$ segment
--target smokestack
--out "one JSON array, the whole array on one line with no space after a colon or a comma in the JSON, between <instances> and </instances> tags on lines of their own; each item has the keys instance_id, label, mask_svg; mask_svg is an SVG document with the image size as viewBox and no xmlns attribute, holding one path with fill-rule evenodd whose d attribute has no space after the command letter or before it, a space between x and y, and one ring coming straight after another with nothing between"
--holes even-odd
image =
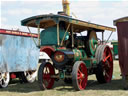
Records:
<instances>
[{"instance_id":1,"label":"smokestack","mask_svg":"<svg viewBox=\"0 0 128 96\"><path fill-rule=\"evenodd\" d=\"M70 16L70 9L69 4L70 4L68 0L62 0L63 10L63 12L69 16Z\"/></svg>"}]
</instances>

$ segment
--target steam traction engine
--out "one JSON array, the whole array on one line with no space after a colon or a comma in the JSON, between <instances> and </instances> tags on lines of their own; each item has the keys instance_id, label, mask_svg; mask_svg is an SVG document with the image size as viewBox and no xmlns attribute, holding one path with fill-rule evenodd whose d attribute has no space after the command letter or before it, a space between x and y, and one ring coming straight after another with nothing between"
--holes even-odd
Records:
<instances>
[{"instance_id":1,"label":"steam traction engine","mask_svg":"<svg viewBox=\"0 0 128 96\"><path fill-rule=\"evenodd\" d=\"M95 74L97 79L99 83L106 83L110 82L112 78L113 68L113 61L112 54L110 48L106 45L100 44L99 46L97 37L96 32L104 32L104 30L112 31L116 30L113 28L95 24L83 21L76 19L74 19L68 16L49 14L47 15L43 15L35 16L25 19L21 22L23 26L34 27L38 28L38 46L40 50L46 52L52 60L52 64L51 62L42 62L42 63L39 67L38 76L38 80L40 88L44 90L45 89L50 89L54 85L54 81L58 79L61 79L68 83L72 82L73 86L76 90L82 90L86 88L88 75ZM88 35L82 35L83 33L84 32ZM43 30L40 29L42 28ZM57 71L54 70L59 70Z\"/></svg>"}]
</instances>

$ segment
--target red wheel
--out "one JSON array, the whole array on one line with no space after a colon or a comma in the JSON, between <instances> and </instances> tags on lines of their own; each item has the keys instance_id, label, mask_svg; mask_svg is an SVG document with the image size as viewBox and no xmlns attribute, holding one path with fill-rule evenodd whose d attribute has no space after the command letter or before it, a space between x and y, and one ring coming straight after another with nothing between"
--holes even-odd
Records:
<instances>
[{"instance_id":1,"label":"red wheel","mask_svg":"<svg viewBox=\"0 0 128 96\"><path fill-rule=\"evenodd\" d=\"M87 69L84 63L85 62L79 61L78 61L74 64L72 72L72 80L74 88L79 91L80 90L84 90L86 88L87 82Z\"/></svg>"},{"instance_id":2,"label":"red wheel","mask_svg":"<svg viewBox=\"0 0 128 96\"><path fill-rule=\"evenodd\" d=\"M53 65L51 65L51 64L47 62L48 63L42 63L39 68L38 73L38 81L40 88L41 89L43 90L47 89L51 89L54 84L54 78L50 77L53 75L55 75L55 71Z\"/></svg>"},{"instance_id":3,"label":"red wheel","mask_svg":"<svg viewBox=\"0 0 128 96\"><path fill-rule=\"evenodd\" d=\"M113 72L113 60L111 50L108 46L105 45L101 45L97 48L98 52L96 52L96 57L99 64L98 65L96 73L97 81L98 79L99 83L106 83L111 81Z\"/></svg>"},{"instance_id":4,"label":"red wheel","mask_svg":"<svg viewBox=\"0 0 128 96\"><path fill-rule=\"evenodd\" d=\"M111 51L109 47L106 47L104 51L103 58L103 70L106 82L107 82L111 81L112 77L113 69L113 60Z\"/></svg>"}]
</instances>

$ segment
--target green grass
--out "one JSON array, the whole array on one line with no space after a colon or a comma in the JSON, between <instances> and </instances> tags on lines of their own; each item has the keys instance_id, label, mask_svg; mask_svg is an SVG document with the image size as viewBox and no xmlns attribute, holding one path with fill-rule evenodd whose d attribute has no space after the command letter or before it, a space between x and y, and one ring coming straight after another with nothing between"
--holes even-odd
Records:
<instances>
[{"instance_id":1,"label":"green grass","mask_svg":"<svg viewBox=\"0 0 128 96\"><path fill-rule=\"evenodd\" d=\"M73 85L67 85L62 81L56 82L54 85L53 89L50 90L42 91L39 89L38 84L39 83L35 82L31 84L20 84L18 80L12 80L14 81L10 84L9 84L8 88L0 89L0 96L128 96L128 91L123 90L123 86L120 74L120 71L118 61L114 61L114 70L113 79L110 83L104 84L99 84L96 79L95 75L92 75L88 77L88 83L87 88L83 91L75 91L73 87L71 86Z\"/></svg>"}]
</instances>

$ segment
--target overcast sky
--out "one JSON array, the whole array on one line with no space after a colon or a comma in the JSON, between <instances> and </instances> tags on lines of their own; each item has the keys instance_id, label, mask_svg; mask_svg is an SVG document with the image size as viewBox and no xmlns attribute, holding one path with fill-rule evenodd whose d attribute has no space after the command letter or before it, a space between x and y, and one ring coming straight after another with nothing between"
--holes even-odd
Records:
<instances>
[{"instance_id":1,"label":"overcast sky","mask_svg":"<svg viewBox=\"0 0 128 96\"><path fill-rule=\"evenodd\" d=\"M21 25L20 21L28 17L43 14L54 13L55 15L58 11L62 11L62 0L23 0L1 0L0 3L0 8L0 28L9 29L19 29L22 31L27 31L27 28ZM71 13L74 13L77 17L77 18L82 20L87 21L94 23L112 27L116 27L114 26L113 25L113 20L123 17L128 16L128 0L69 0L70 2L70 9ZM112 35L111 39L117 39L117 34L116 32ZM106 32L105 37L106 40L111 32Z\"/></svg>"}]
</instances>

